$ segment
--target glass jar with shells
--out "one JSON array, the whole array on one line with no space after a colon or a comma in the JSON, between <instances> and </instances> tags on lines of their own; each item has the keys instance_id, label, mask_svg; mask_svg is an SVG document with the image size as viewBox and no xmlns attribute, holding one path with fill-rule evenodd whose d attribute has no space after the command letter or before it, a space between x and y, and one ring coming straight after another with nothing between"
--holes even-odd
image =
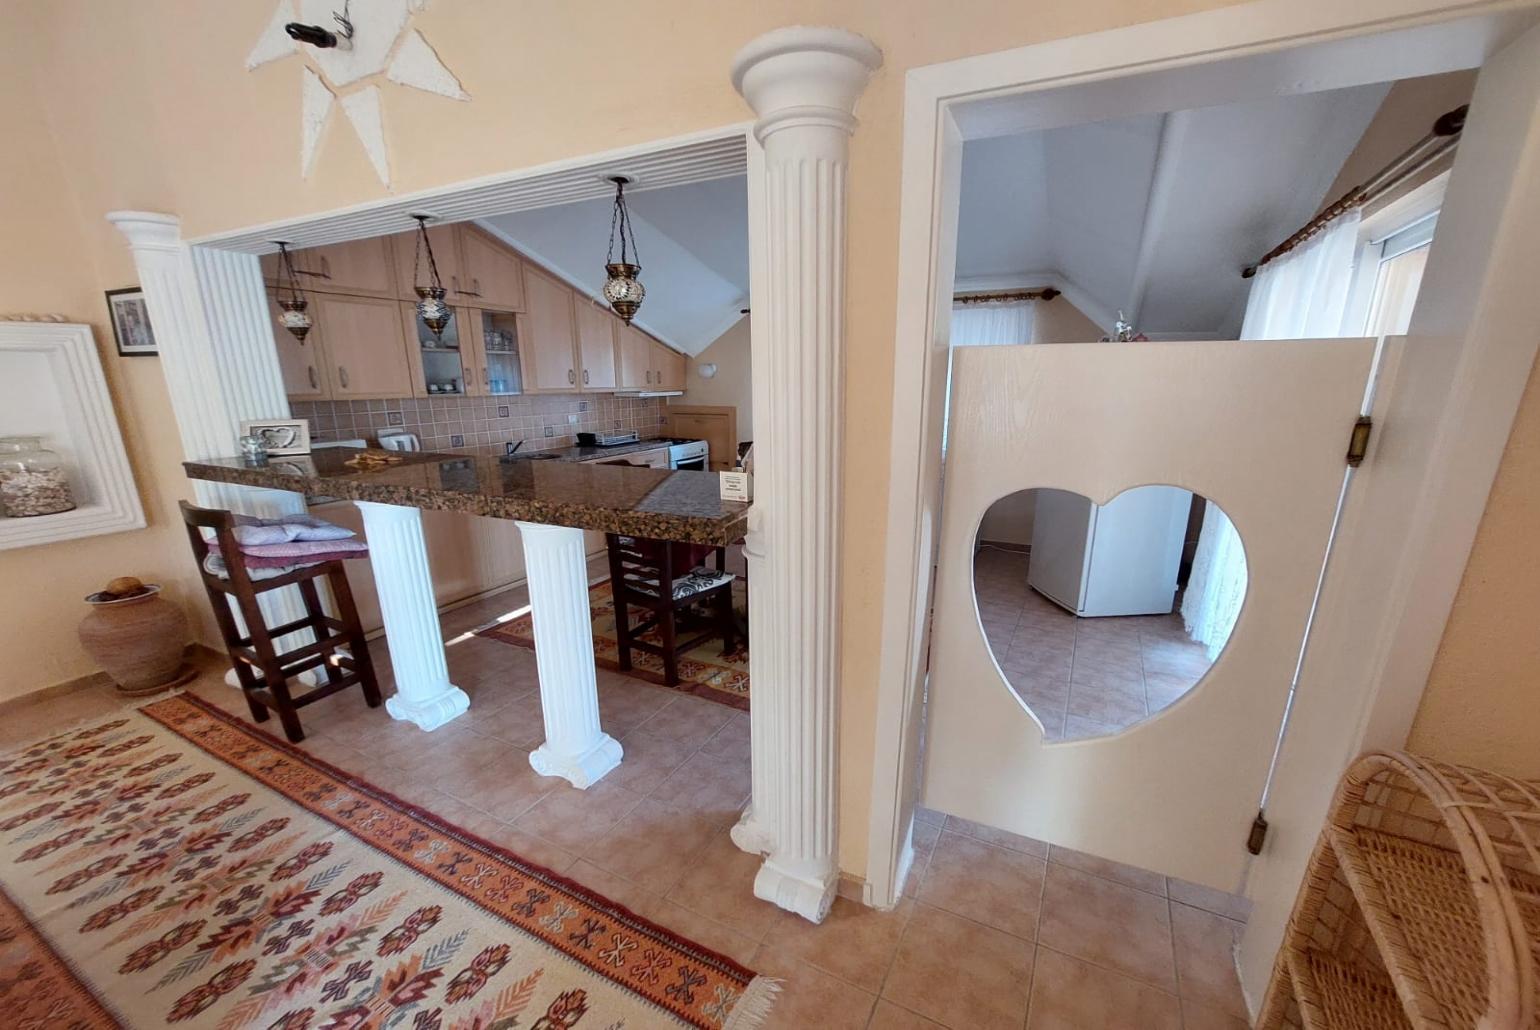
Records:
<instances>
[{"instance_id":1,"label":"glass jar with shells","mask_svg":"<svg viewBox=\"0 0 1540 1030\"><path fill-rule=\"evenodd\" d=\"M67 472L59 455L44 446L40 436L0 436L0 517L30 517L54 514L75 509L75 503Z\"/></svg>"}]
</instances>

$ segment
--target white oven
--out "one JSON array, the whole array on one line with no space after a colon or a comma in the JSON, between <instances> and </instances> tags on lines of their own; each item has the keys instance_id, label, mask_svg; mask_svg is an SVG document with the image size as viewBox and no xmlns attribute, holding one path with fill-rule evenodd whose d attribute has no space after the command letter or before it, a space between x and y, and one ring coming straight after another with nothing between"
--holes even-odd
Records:
<instances>
[{"instance_id":1,"label":"white oven","mask_svg":"<svg viewBox=\"0 0 1540 1030\"><path fill-rule=\"evenodd\" d=\"M709 446L705 440L674 441L669 448L669 468L677 470L685 470L706 471L709 467Z\"/></svg>"}]
</instances>

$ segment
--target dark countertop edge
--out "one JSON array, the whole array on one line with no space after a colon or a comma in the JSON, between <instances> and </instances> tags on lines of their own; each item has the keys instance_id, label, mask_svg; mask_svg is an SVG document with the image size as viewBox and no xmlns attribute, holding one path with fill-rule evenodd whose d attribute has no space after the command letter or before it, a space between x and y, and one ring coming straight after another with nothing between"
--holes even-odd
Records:
<instances>
[{"instance_id":1,"label":"dark countertop edge","mask_svg":"<svg viewBox=\"0 0 1540 1030\"><path fill-rule=\"evenodd\" d=\"M723 519L599 508L584 505L498 498L480 494L458 494L397 485L375 485L356 480L295 478L303 489L290 492L323 494L332 499L362 501L538 523L713 546L725 546L742 538L747 531L748 509ZM184 460L183 466L189 478L269 489L290 489L273 483L271 475L261 468L247 469Z\"/></svg>"}]
</instances>

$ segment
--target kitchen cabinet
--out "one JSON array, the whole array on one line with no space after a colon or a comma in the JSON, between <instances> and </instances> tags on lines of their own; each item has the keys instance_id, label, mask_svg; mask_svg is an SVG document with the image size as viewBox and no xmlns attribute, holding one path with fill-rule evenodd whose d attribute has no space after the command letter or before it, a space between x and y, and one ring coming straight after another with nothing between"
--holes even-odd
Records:
<instances>
[{"instance_id":1,"label":"kitchen cabinet","mask_svg":"<svg viewBox=\"0 0 1540 1030\"><path fill-rule=\"evenodd\" d=\"M473 225L457 226L460 247L458 280L454 288L463 290L479 307L521 312L525 307L523 264L519 256L503 243Z\"/></svg>"},{"instance_id":2,"label":"kitchen cabinet","mask_svg":"<svg viewBox=\"0 0 1540 1030\"><path fill-rule=\"evenodd\" d=\"M302 342L280 326L279 319L283 311L277 302L277 291L268 291L269 311L281 374L286 394L292 399L315 400L330 398L329 384L325 374L327 363L322 355L322 333L314 326Z\"/></svg>"},{"instance_id":3,"label":"kitchen cabinet","mask_svg":"<svg viewBox=\"0 0 1540 1030\"><path fill-rule=\"evenodd\" d=\"M325 374L332 399L368 399L412 396L412 366L402 325L401 302L392 299L316 294L311 297L311 310L316 324L309 337L321 336L317 357L325 360Z\"/></svg>"},{"instance_id":4,"label":"kitchen cabinet","mask_svg":"<svg viewBox=\"0 0 1540 1030\"><path fill-rule=\"evenodd\" d=\"M396 271L391 247L388 238L378 237L292 251L291 255L299 285L303 291L387 298L396 297ZM280 271L277 254L269 254L260 259L264 277L269 285L277 286Z\"/></svg>"},{"instance_id":5,"label":"kitchen cabinet","mask_svg":"<svg viewBox=\"0 0 1540 1030\"><path fill-rule=\"evenodd\" d=\"M462 329L468 320L464 309L450 308L450 317L441 334L435 335L418 314L414 303L400 302L401 322L412 370L412 396L422 397L446 395L455 396L476 393L476 377L479 366L471 356Z\"/></svg>"},{"instance_id":6,"label":"kitchen cabinet","mask_svg":"<svg viewBox=\"0 0 1540 1030\"><path fill-rule=\"evenodd\" d=\"M615 327L617 343L617 388L625 390L644 390L652 388L653 373L652 356L653 340L633 326L619 322Z\"/></svg>"},{"instance_id":7,"label":"kitchen cabinet","mask_svg":"<svg viewBox=\"0 0 1540 1030\"><path fill-rule=\"evenodd\" d=\"M681 391L685 390L686 374L686 359L683 355L660 343L654 342L652 351L653 361L653 390Z\"/></svg>"},{"instance_id":8,"label":"kitchen cabinet","mask_svg":"<svg viewBox=\"0 0 1540 1030\"><path fill-rule=\"evenodd\" d=\"M452 304L474 300L462 290L462 274L457 225L429 225L427 232L439 277L446 290L446 300ZM396 296L404 300L417 300L415 286L418 279L426 286L432 282L426 248L421 255L419 271L417 252L419 235L416 229L389 237L394 252L397 281Z\"/></svg>"},{"instance_id":9,"label":"kitchen cabinet","mask_svg":"<svg viewBox=\"0 0 1540 1030\"><path fill-rule=\"evenodd\" d=\"M525 392L573 392L580 389L576 356L576 334L573 291L564 283L530 265L524 268L526 311L520 336L520 355Z\"/></svg>"},{"instance_id":10,"label":"kitchen cabinet","mask_svg":"<svg viewBox=\"0 0 1540 1030\"><path fill-rule=\"evenodd\" d=\"M609 310L581 297L575 297L575 307L580 385L583 390L614 390L617 386L616 351L616 331L619 321Z\"/></svg>"},{"instance_id":11,"label":"kitchen cabinet","mask_svg":"<svg viewBox=\"0 0 1540 1030\"><path fill-rule=\"evenodd\" d=\"M466 371L471 395L490 396L508 396L523 393L523 384L519 353L519 323L522 316L514 313L471 308L467 310L462 339L467 364Z\"/></svg>"}]
</instances>

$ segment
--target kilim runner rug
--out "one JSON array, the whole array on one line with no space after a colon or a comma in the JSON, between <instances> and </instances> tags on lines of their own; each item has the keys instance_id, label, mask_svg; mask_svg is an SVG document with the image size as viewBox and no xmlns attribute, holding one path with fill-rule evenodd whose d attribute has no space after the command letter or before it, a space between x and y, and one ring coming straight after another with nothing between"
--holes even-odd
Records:
<instances>
[{"instance_id":1,"label":"kilim runner rug","mask_svg":"<svg viewBox=\"0 0 1540 1030\"><path fill-rule=\"evenodd\" d=\"M10 1028L162 1027L457 1030L756 1026L767 1013L776 984L581 887L405 803L185 693L43 741L0 758L0 1025Z\"/></svg>"},{"instance_id":2,"label":"kilim runner rug","mask_svg":"<svg viewBox=\"0 0 1540 1030\"><path fill-rule=\"evenodd\" d=\"M676 689L745 710L750 707L749 657L747 643L741 637L732 651L724 651L723 641L716 637L681 655L678 667L680 682ZM590 610L596 663L604 668L618 669L618 643L614 605L609 581L604 581L590 586ZM478 635L533 650L534 644L532 616L526 612L504 623L495 623L477 630ZM663 662L658 656L632 650L633 675L648 682L663 683ZM661 642L656 630L649 630L641 638L654 643Z\"/></svg>"}]
</instances>

